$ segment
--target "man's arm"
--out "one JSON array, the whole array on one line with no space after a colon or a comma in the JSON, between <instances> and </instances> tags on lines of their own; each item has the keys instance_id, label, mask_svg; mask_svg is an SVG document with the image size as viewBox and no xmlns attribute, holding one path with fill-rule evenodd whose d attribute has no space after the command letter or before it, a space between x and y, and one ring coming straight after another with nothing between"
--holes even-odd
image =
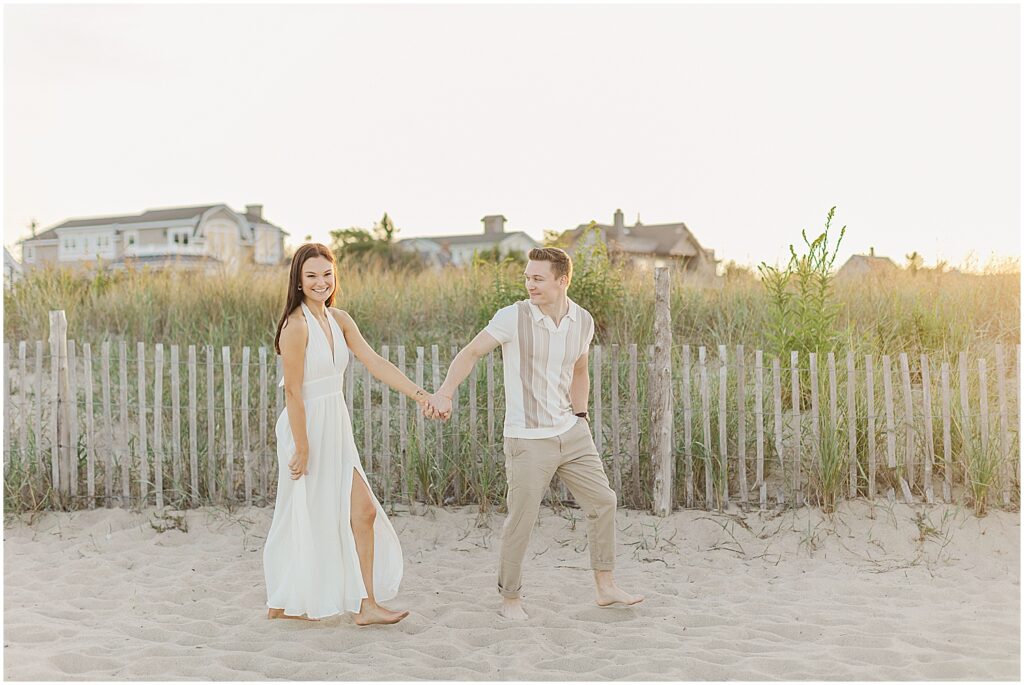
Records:
<instances>
[{"instance_id":1,"label":"man's arm","mask_svg":"<svg viewBox=\"0 0 1024 685\"><path fill-rule=\"evenodd\" d=\"M575 363L573 369L573 375L569 391L573 412L578 413L588 411L590 385L588 359L589 353L585 351Z\"/></svg>"},{"instance_id":2,"label":"man's arm","mask_svg":"<svg viewBox=\"0 0 1024 685\"><path fill-rule=\"evenodd\" d=\"M458 353L452 361L442 385L435 392L436 396L440 396L441 402L431 403L437 412L445 418L450 414L452 406L452 398L456 389L468 376L478 361L484 356L500 345L499 341L486 331L481 331L471 342Z\"/></svg>"}]
</instances>

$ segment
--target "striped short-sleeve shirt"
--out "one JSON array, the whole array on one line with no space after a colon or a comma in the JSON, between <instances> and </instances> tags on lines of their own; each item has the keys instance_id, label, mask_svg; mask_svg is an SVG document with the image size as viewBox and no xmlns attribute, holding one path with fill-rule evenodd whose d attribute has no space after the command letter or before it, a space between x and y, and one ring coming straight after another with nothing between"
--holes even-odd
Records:
<instances>
[{"instance_id":1,"label":"striped short-sleeve shirt","mask_svg":"<svg viewBox=\"0 0 1024 685\"><path fill-rule=\"evenodd\" d=\"M572 409L569 393L574 364L588 350L594 334L594 321L591 314L570 299L567 313L558 325L528 299L498 310L484 330L502 344L506 405L504 436L520 438L546 438L559 435L572 428L577 421Z\"/></svg>"}]
</instances>

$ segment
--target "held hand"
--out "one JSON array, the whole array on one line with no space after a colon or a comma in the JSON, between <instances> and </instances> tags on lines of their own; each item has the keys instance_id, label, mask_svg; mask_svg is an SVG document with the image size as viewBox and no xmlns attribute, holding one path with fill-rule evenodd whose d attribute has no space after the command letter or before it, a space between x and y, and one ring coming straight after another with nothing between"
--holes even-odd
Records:
<instances>
[{"instance_id":1,"label":"held hand","mask_svg":"<svg viewBox=\"0 0 1024 685\"><path fill-rule=\"evenodd\" d=\"M302 475L308 475L308 453L300 453L297 451L288 464L291 480L298 480Z\"/></svg>"},{"instance_id":2,"label":"held hand","mask_svg":"<svg viewBox=\"0 0 1024 685\"><path fill-rule=\"evenodd\" d=\"M433 413L431 418L439 418L442 420L449 420L452 410L452 400L442 395L437 393L431 395L429 403Z\"/></svg>"}]
</instances>

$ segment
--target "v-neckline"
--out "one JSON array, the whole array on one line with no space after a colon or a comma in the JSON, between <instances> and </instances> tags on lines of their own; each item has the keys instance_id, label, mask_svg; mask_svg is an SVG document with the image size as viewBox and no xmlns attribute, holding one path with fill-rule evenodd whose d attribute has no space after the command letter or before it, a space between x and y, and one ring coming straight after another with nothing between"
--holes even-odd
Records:
<instances>
[{"instance_id":1,"label":"v-neckline","mask_svg":"<svg viewBox=\"0 0 1024 685\"><path fill-rule=\"evenodd\" d=\"M307 311L309 316L313 319L321 333L325 342L328 346L332 361L332 366L336 367L336 359L334 339L335 333L331 324L332 315L328 312L328 327L331 331L331 338L329 341L326 333L315 316L304 302L302 304L303 308Z\"/></svg>"}]
</instances>

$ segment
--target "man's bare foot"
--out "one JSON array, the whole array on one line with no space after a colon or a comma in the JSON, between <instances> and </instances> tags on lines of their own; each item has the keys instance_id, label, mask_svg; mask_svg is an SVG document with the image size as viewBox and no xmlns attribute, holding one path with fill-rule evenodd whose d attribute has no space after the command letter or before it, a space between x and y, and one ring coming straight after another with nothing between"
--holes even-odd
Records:
<instances>
[{"instance_id":1,"label":"man's bare foot","mask_svg":"<svg viewBox=\"0 0 1024 685\"><path fill-rule=\"evenodd\" d=\"M273 608L269 608L267 619L275 619L279 618L304 620L309 621L319 621L319 619L310 618L305 616L286 615L283 609Z\"/></svg>"},{"instance_id":2,"label":"man's bare foot","mask_svg":"<svg viewBox=\"0 0 1024 685\"><path fill-rule=\"evenodd\" d=\"M502 606L499 611L500 615L507 619L519 621L530 618L523 608L520 598L503 598L502 602Z\"/></svg>"},{"instance_id":3,"label":"man's bare foot","mask_svg":"<svg viewBox=\"0 0 1024 685\"><path fill-rule=\"evenodd\" d=\"M364 600L359 613L355 614L354 621L357 625L364 626L382 624L388 625L397 623L405 618L409 615L409 611L393 611L375 603L371 604Z\"/></svg>"},{"instance_id":4,"label":"man's bare foot","mask_svg":"<svg viewBox=\"0 0 1024 685\"><path fill-rule=\"evenodd\" d=\"M618 587L613 580L611 571L595 571L596 593L596 602L598 606L605 607L618 605L623 606L631 606L642 602L644 598L642 595L633 595L626 592Z\"/></svg>"}]
</instances>

